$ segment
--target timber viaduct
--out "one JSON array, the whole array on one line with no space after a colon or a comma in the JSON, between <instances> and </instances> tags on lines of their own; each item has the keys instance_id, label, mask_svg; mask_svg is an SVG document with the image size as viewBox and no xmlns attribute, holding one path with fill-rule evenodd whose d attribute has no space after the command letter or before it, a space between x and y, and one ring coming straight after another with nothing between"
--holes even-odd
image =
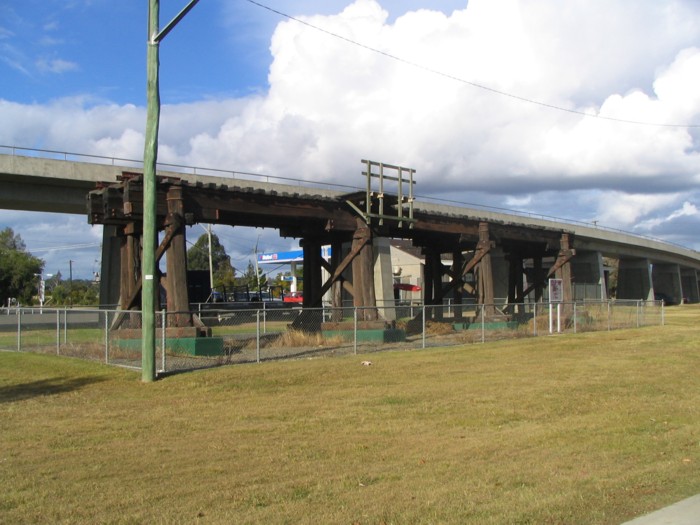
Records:
<instances>
[{"instance_id":1,"label":"timber viaduct","mask_svg":"<svg viewBox=\"0 0 700 525\"><path fill-rule=\"evenodd\" d=\"M316 307L328 293L337 304L344 288L356 306L376 306L377 300L389 295L376 281L374 269L387 239L407 239L422 249L425 265L423 284L425 304L440 304L447 295L459 304L467 294L481 304L493 304L496 298L507 298L508 303L540 300L549 277L562 279L565 302L576 298L576 285L594 285L599 291L599 299L607 298L603 257L618 261L617 299L654 300L655 293L679 301L700 302L699 285L700 253L679 246L593 226L418 201L413 197L413 170L363 160L367 190L342 190L265 182L234 174L169 171L158 171L157 216L162 239L156 257L165 256L167 269L163 284L167 291L168 310L187 311L185 226L196 223L276 228L282 236L299 238L304 251L304 307ZM88 215L88 222L103 225L101 304L120 304L122 309L138 308L140 300L139 254L142 213L142 178L138 165L76 161L20 155L0 154L0 208ZM331 262L321 258L322 245L332 245Z\"/></svg>"}]
</instances>

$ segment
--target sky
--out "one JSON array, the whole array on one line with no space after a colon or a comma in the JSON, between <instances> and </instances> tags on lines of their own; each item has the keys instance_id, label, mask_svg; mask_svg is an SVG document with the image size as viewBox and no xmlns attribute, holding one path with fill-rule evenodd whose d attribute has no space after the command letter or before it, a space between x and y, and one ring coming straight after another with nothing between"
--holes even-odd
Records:
<instances>
[{"instance_id":1,"label":"sky","mask_svg":"<svg viewBox=\"0 0 700 525\"><path fill-rule=\"evenodd\" d=\"M700 74L700 3L695 0L317 0L201 0L160 45L161 115L159 158L161 162L257 173L327 183L362 185L361 158L414 168L418 196L593 223L700 249ZM0 145L139 159L144 153L147 0L6 0L0 6ZM0 227L12 227L26 243L28 250L47 261L45 271L86 278L99 269L101 228L88 226L86 217L0 211ZM295 239L281 239L275 230L214 227L237 269L244 270L253 252L288 250L298 245ZM161 0L161 28L185 6L187 0ZM196 225L188 235L192 243L204 230Z\"/></svg>"}]
</instances>

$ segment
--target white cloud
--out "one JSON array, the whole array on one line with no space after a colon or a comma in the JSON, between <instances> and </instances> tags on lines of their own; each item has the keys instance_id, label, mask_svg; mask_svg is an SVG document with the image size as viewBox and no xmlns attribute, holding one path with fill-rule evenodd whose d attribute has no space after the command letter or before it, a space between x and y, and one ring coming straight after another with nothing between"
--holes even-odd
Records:
<instances>
[{"instance_id":1,"label":"white cloud","mask_svg":"<svg viewBox=\"0 0 700 525\"><path fill-rule=\"evenodd\" d=\"M695 205L685 200L681 208L672 211L669 215L662 217L655 217L641 222L637 225L639 230L644 231L653 231L663 224L672 222L680 218L691 217L700 218L700 212Z\"/></svg>"},{"instance_id":2,"label":"white cloud","mask_svg":"<svg viewBox=\"0 0 700 525\"><path fill-rule=\"evenodd\" d=\"M41 58L36 61L36 66L39 71L45 73L50 73L61 74L67 72L79 70L79 66L77 63L60 59L49 59Z\"/></svg>"},{"instance_id":3,"label":"white cloud","mask_svg":"<svg viewBox=\"0 0 700 525\"><path fill-rule=\"evenodd\" d=\"M526 195L524 196L506 196L504 205L509 208L518 209L530 207L533 203L533 195Z\"/></svg>"},{"instance_id":4,"label":"white cloud","mask_svg":"<svg viewBox=\"0 0 700 525\"><path fill-rule=\"evenodd\" d=\"M64 40L62 39L57 38L53 37L46 35L48 36L43 36L39 41L39 45L46 47L53 47L58 46L64 44Z\"/></svg>"},{"instance_id":5,"label":"white cloud","mask_svg":"<svg viewBox=\"0 0 700 525\"><path fill-rule=\"evenodd\" d=\"M93 141L91 150L93 154L106 157L114 157L124 159L139 159L139 152L143 152L145 138L143 133L128 128L118 137L103 137Z\"/></svg>"},{"instance_id":6,"label":"white cloud","mask_svg":"<svg viewBox=\"0 0 700 525\"><path fill-rule=\"evenodd\" d=\"M618 192L605 192L599 198L598 219L602 224L629 229L637 226L641 218L675 203L682 196L677 194L654 195L646 194L626 194Z\"/></svg>"},{"instance_id":7,"label":"white cloud","mask_svg":"<svg viewBox=\"0 0 700 525\"><path fill-rule=\"evenodd\" d=\"M30 73L25 65L25 58L21 51L11 44L3 41L4 42L0 42L0 61L6 64L12 69L18 71L24 75L29 76Z\"/></svg>"},{"instance_id":8,"label":"white cloud","mask_svg":"<svg viewBox=\"0 0 700 525\"><path fill-rule=\"evenodd\" d=\"M700 167L688 130L625 125L558 112L499 95L398 62L288 20L279 25L273 37L269 96L255 103L253 110L228 121L217 136L198 137L188 158L207 159L212 151L228 151L232 162L312 177L335 172L337 181L353 171L351 154L411 165L434 179L439 173L441 186L519 193L530 190L583 188L602 184L624 190L637 185L639 176L651 178L670 173L679 185ZM338 15L307 17L310 23L347 38L442 72L501 90L574 109L622 119L658 122L696 121L700 112L693 75L696 49L682 51L674 63L647 64L648 56L672 58L695 26L686 24L677 32L669 25L688 5L677 2L662 10L650 2L635 10L623 3L566 6L562 23L551 23L562 14L561 4L523 1L493 2L473 0L467 8L449 15L427 11L409 13L389 25L387 12L372 0L358 0ZM652 80L658 68L659 94L646 94L649 84L627 93L633 79ZM296 132L291 141L299 152L293 166L275 152L285 152L286 132ZM693 94L679 102L670 86L680 83L690 86ZM607 33L585 34L602 17ZM576 106L583 97L601 101L598 105ZM272 145L260 156L258 147L265 143ZM587 38L583 47L573 35ZM624 91L608 91L618 83ZM250 164L251 157L265 160ZM329 166L349 166L340 171ZM595 90L586 87L594 80Z\"/></svg>"}]
</instances>

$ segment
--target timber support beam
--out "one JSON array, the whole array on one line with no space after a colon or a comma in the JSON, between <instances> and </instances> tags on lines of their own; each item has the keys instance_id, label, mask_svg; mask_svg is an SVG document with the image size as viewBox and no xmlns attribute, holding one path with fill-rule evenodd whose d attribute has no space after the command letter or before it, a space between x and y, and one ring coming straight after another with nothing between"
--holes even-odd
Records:
<instances>
[{"instance_id":1,"label":"timber support beam","mask_svg":"<svg viewBox=\"0 0 700 525\"><path fill-rule=\"evenodd\" d=\"M372 241L372 232L370 228L361 218L357 218L357 228L353 237L351 253L357 254L352 259L353 303L358 310L358 319L365 321L373 321L378 319L378 312L376 308L376 298L374 284L374 263Z\"/></svg>"},{"instance_id":2,"label":"timber support beam","mask_svg":"<svg viewBox=\"0 0 700 525\"><path fill-rule=\"evenodd\" d=\"M562 233L560 240L560 247L553 265L550 268L543 279L539 276L543 275L542 268L542 258L534 258L535 267L534 280L523 293L523 297L525 297L534 290L536 290L536 300L541 299L542 291L546 286L546 280L553 277L563 280L563 302L571 302L573 298L572 275L570 261L576 255L576 250L571 247L572 243L570 233Z\"/></svg>"},{"instance_id":3,"label":"timber support beam","mask_svg":"<svg viewBox=\"0 0 700 525\"><path fill-rule=\"evenodd\" d=\"M482 221L479 225L479 239L475 253L474 259L479 259L472 266L476 265L478 276L478 302L486 308L482 310L482 314L488 317L495 315L495 308L494 304L495 300L494 293L493 272L491 256L491 250L495 244L490 240L489 224Z\"/></svg>"}]
</instances>

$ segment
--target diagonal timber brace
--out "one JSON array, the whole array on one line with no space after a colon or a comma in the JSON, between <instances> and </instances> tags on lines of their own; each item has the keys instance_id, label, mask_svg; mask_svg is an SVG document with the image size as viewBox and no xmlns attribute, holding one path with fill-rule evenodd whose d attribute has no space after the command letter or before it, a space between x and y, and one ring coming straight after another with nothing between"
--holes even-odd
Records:
<instances>
[{"instance_id":1,"label":"diagonal timber brace","mask_svg":"<svg viewBox=\"0 0 700 525\"><path fill-rule=\"evenodd\" d=\"M446 273L454 279L443 288L443 296L455 287L464 285L463 276L470 272L481 262L484 257L490 253L491 249L495 247L495 242L489 239L488 223L480 223L479 228L479 239L472 258L464 262L459 273L448 269Z\"/></svg>"},{"instance_id":2,"label":"diagonal timber brace","mask_svg":"<svg viewBox=\"0 0 700 525\"><path fill-rule=\"evenodd\" d=\"M576 254L576 250L570 247L570 238L569 234L565 233L561 236L560 249L557 255L557 258L554 263L548 271L545 279L548 279L554 275L566 265ZM539 282L535 282L529 285L523 292L523 297L527 297L535 288L546 285L544 281L540 280Z\"/></svg>"},{"instance_id":3,"label":"diagonal timber brace","mask_svg":"<svg viewBox=\"0 0 700 525\"><path fill-rule=\"evenodd\" d=\"M166 220L167 225L164 236L156 251L155 258L156 268L177 232L184 224L183 218L179 215L169 214ZM135 288L122 310L131 310L137 305L137 301L142 291L142 281L140 278L135 284ZM111 326L112 329L118 328L124 319L125 313L121 311L115 318Z\"/></svg>"},{"instance_id":4,"label":"diagonal timber brace","mask_svg":"<svg viewBox=\"0 0 700 525\"><path fill-rule=\"evenodd\" d=\"M320 306L323 295L329 290L334 283L341 279L342 274L367 244L371 242L372 237L368 228L358 229L358 232L363 232L358 236L357 232L354 238L357 242L354 243L352 249L344 259L340 263L332 273L329 267L327 269L331 275L329 279L322 286L317 298L315 306Z\"/></svg>"}]
</instances>

